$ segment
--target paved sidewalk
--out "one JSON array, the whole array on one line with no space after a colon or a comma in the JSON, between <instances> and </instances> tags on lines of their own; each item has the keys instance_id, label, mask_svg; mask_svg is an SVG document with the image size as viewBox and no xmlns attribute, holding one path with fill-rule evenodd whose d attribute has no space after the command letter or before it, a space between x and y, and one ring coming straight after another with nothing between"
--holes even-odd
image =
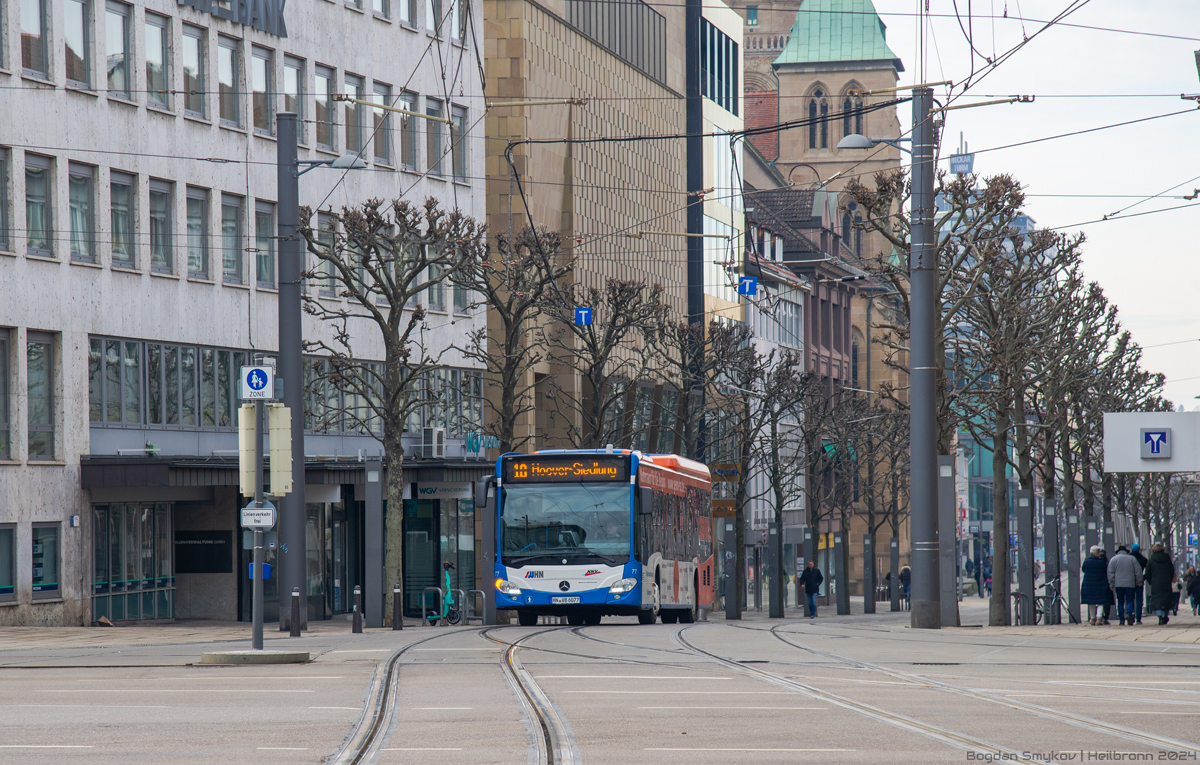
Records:
<instances>
[{"instance_id":1,"label":"paved sidewalk","mask_svg":"<svg viewBox=\"0 0 1200 765\"><path fill-rule=\"evenodd\" d=\"M106 627L0 627L0 651L74 648L199 644L251 640L252 623L194 620L182 620L171 624L152 624ZM305 637L335 637L341 634L350 636L352 627L350 620L314 621L304 633ZM289 639L289 632L279 632L276 622L264 625L264 641ZM421 629L418 620L405 620L405 628ZM370 630L373 634L381 630Z\"/></svg>"}]
</instances>

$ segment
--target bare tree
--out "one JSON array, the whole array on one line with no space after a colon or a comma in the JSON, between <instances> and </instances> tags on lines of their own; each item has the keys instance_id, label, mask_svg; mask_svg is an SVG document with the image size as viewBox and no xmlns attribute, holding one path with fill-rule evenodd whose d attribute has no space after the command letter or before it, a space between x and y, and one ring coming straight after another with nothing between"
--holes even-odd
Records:
<instances>
[{"instance_id":1,"label":"bare tree","mask_svg":"<svg viewBox=\"0 0 1200 765\"><path fill-rule=\"evenodd\" d=\"M560 371L572 370L579 374L557 375L579 381L581 390L565 390L560 379L554 381L555 414L560 418L568 439L576 448L598 448L618 441L626 429L626 403L631 386L652 376L654 357L646 348L662 330L666 312L661 285L646 286L644 282L609 278L602 289L570 285L554 293L546 309L546 314L557 322L555 328L549 332L547 344L555 351L554 362ZM575 310L579 307L591 308L591 324L575 324Z\"/></svg>"},{"instance_id":2,"label":"bare tree","mask_svg":"<svg viewBox=\"0 0 1200 765\"><path fill-rule=\"evenodd\" d=\"M938 453L951 455L959 421L955 403L958 387L950 385L947 375L947 348L945 338L955 323L961 321L965 302L971 299L982 278L983 252L1009 233L1021 212L1025 197L1019 183L1008 174L985 178L981 187L976 187L978 176L939 173L937 194L944 203L934 218L939 268L939 313L935 328L937 368ZM908 286L910 239L908 208L911 194L910 177L903 170L877 173L873 188L851 179L845 190L866 213L862 227L879 232L892 249L866 262L869 270L892 286L902 309L900 322L883 319L876 326L881 332L879 341L887 351L883 363L907 375L910 303ZM907 409L907 398L885 383L880 392L901 409Z\"/></svg>"},{"instance_id":3,"label":"bare tree","mask_svg":"<svg viewBox=\"0 0 1200 765\"><path fill-rule=\"evenodd\" d=\"M308 341L305 348L327 359L318 379L356 398L361 405L331 414L344 417L365 432L375 432L382 444L387 467L385 498L392 509L403 507L402 466L405 454L402 439L405 421L431 395L421 387L422 378L439 365L440 354L427 347L424 335L426 311L414 300L419 294L446 280L451 272L476 269L487 253L483 227L458 211L446 211L432 197L421 206L399 199L384 207L382 200L371 200L356 208L346 208L330 217L336 228L313 229L311 209L301 209L301 233L319 266L303 275L305 279L319 282L345 300L330 301L305 293L304 310L332 326L332 341ZM385 530L385 569L391 581L403 583L402 512L388 513ZM355 356L355 338L376 331L385 350L382 364ZM387 598L385 619L391 619L391 600Z\"/></svg>"},{"instance_id":4,"label":"bare tree","mask_svg":"<svg viewBox=\"0 0 1200 765\"><path fill-rule=\"evenodd\" d=\"M1010 444L1018 397L1025 388L1029 367L1043 337L1051 335L1064 305L1059 299L1063 285L1077 278L1082 235L1072 238L1050 231L1038 231L1026 236L1012 230L1006 238L997 237L980 249L980 278L972 288L972 296L963 303L962 323L953 327L945 342L953 349L953 376L958 380L970 381L959 389L958 404L966 414L961 420L979 442L988 444L992 454L993 478L993 584L989 621L994 626L1009 625L1009 524L1007 468L1011 461Z\"/></svg>"},{"instance_id":5,"label":"bare tree","mask_svg":"<svg viewBox=\"0 0 1200 765\"><path fill-rule=\"evenodd\" d=\"M510 239L507 235L497 235L494 256L454 273L455 283L481 296L481 302L488 310L488 325L470 334L461 352L484 368L487 407L494 415L486 429L498 438L500 453L516 451L532 437L532 429L518 436L518 422L535 409L533 369L545 360L543 319L561 280L572 272L574 261L562 248L562 237L556 232L526 228Z\"/></svg>"},{"instance_id":6,"label":"bare tree","mask_svg":"<svg viewBox=\"0 0 1200 765\"><path fill-rule=\"evenodd\" d=\"M669 319L663 325L661 331L651 336L651 348L656 357L657 366L664 383L679 391L680 396L676 413L671 425L681 444L681 453L689 458L706 461L701 437L705 415L719 409L722 396L718 382L746 367L747 353L754 335L745 324L713 320L708 324Z\"/></svg>"}]
</instances>

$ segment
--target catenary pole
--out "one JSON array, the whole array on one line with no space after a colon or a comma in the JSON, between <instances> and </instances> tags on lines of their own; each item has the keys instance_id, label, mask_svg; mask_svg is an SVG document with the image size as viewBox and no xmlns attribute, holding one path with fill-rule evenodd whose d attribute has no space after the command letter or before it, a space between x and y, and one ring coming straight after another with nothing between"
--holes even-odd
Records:
<instances>
[{"instance_id":1,"label":"catenary pole","mask_svg":"<svg viewBox=\"0 0 1200 765\"><path fill-rule=\"evenodd\" d=\"M913 108L913 155L911 217L910 285L911 293L910 330L911 555L911 627L925 629L940 629L941 621L937 486L935 320L938 302L938 266L933 234L934 181L933 166L935 139L932 121L932 87L914 89Z\"/></svg>"},{"instance_id":2,"label":"catenary pole","mask_svg":"<svg viewBox=\"0 0 1200 765\"><path fill-rule=\"evenodd\" d=\"M295 113L279 112L277 118L278 280L279 334L278 375L284 382L282 401L290 409L292 456L292 491L280 499L278 508L280 579L279 592L291 592L297 586L307 604L304 462L301 275L304 251L299 236L299 208L297 162L297 119ZM280 630L290 629L290 609L280 607ZM301 610L302 628L307 626L307 607Z\"/></svg>"}]
</instances>

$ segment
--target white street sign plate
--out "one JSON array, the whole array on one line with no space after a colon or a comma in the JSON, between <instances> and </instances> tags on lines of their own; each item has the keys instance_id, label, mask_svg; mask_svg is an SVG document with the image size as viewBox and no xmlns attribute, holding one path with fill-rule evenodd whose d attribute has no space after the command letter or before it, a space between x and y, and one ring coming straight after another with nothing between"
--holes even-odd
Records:
<instances>
[{"instance_id":1,"label":"white street sign plate","mask_svg":"<svg viewBox=\"0 0 1200 765\"><path fill-rule=\"evenodd\" d=\"M276 508L269 502L264 501L262 508L255 505L253 503L241 509L241 524L242 528L261 529L269 529L275 527L277 518Z\"/></svg>"},{"instance_id":2,"label":"white street sign plate","mask_svg":"<svg viewBox=\"0 0 1200 765\"><path fill-rule=\"evenodd\" d=\"M274 398L273 381L274 368L269 366L242 366L241 371L240 391L242 400L269 400Z\"/></svg>"}]
</instances>

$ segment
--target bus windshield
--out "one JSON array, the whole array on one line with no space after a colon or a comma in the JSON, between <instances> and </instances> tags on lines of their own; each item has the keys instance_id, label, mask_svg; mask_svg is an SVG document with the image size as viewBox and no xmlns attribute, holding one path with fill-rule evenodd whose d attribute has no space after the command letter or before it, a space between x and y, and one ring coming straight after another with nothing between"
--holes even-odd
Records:
<instances>
[{"instance_id":1,"label":"bus windshield","mask_svg":"<svg viewBox=\"0 0 1200 765\"><path fill-rule=\"evenodd\" d=\"M554 483L550 484L509 484L504 486L500 525L501 561L504 565L521 566L538 563L561 562L564 558L575 564L594 561L616 565L628 562L630 554L631 488L627 483Z\"/></svg>"}]
</instances>

